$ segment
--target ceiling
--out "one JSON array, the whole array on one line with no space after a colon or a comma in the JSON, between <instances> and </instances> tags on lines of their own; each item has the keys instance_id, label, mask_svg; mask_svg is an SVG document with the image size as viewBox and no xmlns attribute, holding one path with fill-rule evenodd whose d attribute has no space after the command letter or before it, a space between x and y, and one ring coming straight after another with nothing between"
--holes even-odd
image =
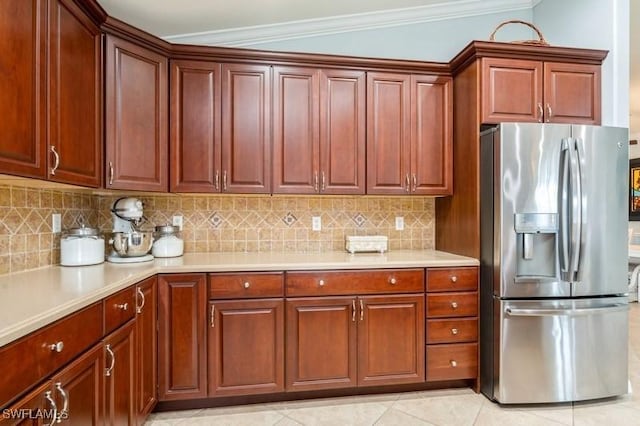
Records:
<instances>
[{"instance_id":1,"label":"ceiling","mask_svg":"<svg viewBox=\"0 0 640 426\"><path fill-rule=\"evenodd\" d=\"M463 7L478 0L324 0L318 1L290 0L97 0L110 15L158 36L164 37L214 31L218 31L266 25L388 10L449 4ZM630 1L630 124L632 137L640 137L640 43L634 41L640 40L640 1Z\"/></svg>"}]
</instances>

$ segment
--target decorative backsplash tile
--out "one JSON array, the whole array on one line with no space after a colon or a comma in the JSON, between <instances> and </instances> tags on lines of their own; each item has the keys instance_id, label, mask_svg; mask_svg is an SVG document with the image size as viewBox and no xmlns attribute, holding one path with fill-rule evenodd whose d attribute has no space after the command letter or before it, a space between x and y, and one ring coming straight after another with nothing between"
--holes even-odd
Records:
<instances>
[{"instance_id":1,"label":"decorative backsplash tile","mask_svg":"<svg viewBox=\"0 0 640 426\"><path fill-rule=\"evenodd\" d=\"M10 181L0 181L0 274L58 264L60 259L60 235L51 232L52 213L61 213L63 229L77 226L83 222L98 227L106 234L112 230L112 221L109 211L113 201L122 196L135 196L144 201L148 227L171 223L173 215L182 215L185 252L258 251L315 252L344 249L346 235L385 235L389 237L389 249L433 249L435 224L434 199L426 197L320 196L218 195L196 195L148 194L105 192L96 193L88 189L77 188L38 187L42 182L29 179L17 186ZM312 216L321 216L322 231L312 231ZM395 231L395 216L404 216L404 231Z\"/></svg>"}]
</instances>

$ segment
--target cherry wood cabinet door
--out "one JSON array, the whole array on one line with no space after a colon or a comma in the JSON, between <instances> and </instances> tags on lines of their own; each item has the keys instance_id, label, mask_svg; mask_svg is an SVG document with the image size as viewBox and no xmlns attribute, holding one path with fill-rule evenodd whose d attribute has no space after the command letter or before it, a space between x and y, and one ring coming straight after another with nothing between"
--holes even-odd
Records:
<instances>
[{"instance_id":1,"label":"cherry wood cabinet door","mask_svg":"<svg viewBox=\"0 0 640 426\"><path fill-rule=\"evenodd\" d=\"M573 123L599 125L601 121L601 69L600 65L573 64L544 62L544 82L545 122L562 123Z\"/></svg>"},{"instance_id":2,"label":"cherry wood cabinet door","mask_svg":"<svg viewBox=\"0 0 640 426\"><path fill-rule=\"evenodd\" d=\"M0 6L0 118L0 172L24 176L42 178L46 176L47 159L46 152L46 41L47 18L46 0L1 0Z\"/></svg>"},{"instance_id":3,"label":"cherry wood cabinet door","mask_svg":"<svg viewBox=\"0 0 640 426\"><path fill-rule=\"evenodd\" d=\"M319 85L320 71L314 68L292 67L276 67L274 69L274 90L273 131L274 135L273 152L273 193L317 193L319 189Z\"/></svg>"},{"instance_id":4,"label":"cherry wood cabinet door","mask_svg":"<svg viewBox=\"0 0 640 426\"><path fill-rule=\"evenodd\" d=\"M207 376L206 311L207 307L205 274L171 274L159 276L158 283L159 298L158 313L158 362L159 382L158 401L205 398L207 394Z\"/></svg>"},{"instance_id":5,"label":"cherry wood cabinet door","mask_svg":"<svg viewBox=\"0 0 640 426\"><path fill-rule=\"evenodd\" d=\"M131 425L136 423L135 372L136 367L135 358L135 318L106 337L103 341L104 345L105 405L105 425Z\"/></svg>"},{"instance_id":6,"label":"cherry wood cabinet door","mask_svg":"<svg viewBox=\"0 0 640 426\"><path fill-rule=\"evenodd\" d=\"M167 192L168 188L168 167L167 163L168 149L168 106L167 57L124 40L108 35L106 39L105 91L106 119L105 153L106 189L124 189Z\"/></svg>"},{"instance_id":7,"label":"cherry wood cabinet door","mask_svg":"<svg viewBox=\"0 0 640 426\"><path fill-rule=\"evenodd\" d=\"M398 74L371 72L367 74L367 194L402 194L409 193L410 187L410 144L411 140L410 123L410 74Z\"/></svg>"},{"instance_id":8,"label":"cherry wood cabinet door","mask_svg":"<svg viewBox=\"0 0 640 426\"><path fill-rule=\"evenodd\" d=\"M358 317L358 385L365 386L423 382L425 378L425 324L424 295L386 295L384 296L366 296L358 297L359 312Z\"/></svg>"},{"instance_id":9,"label":"cherry wood cabinet door","mask_svg":"<svg viewBox=\"0 0 640 426\"><path fill-rule=\"evenodd\" d=\"M55 424L55 419L54 417L57 413L57 404L54 399L54 394L51 388L51 381L47 380L30 393L3 409L3 414L0 418L0 426L40 426L44 424ZM40 418L31 418L30 413L41 413ZM54 413L54 403L56 410Z\"/></svg>"},{"instance_id":10,"label":"cherry wood cabinet door","mask_svg":"<svg viewBox=\"0 0 640 426\"><path fill-rule=\"evenodd\" d=\"M315 297L311 298L290 299L286 301L286 391L293 391L353 387L357 386L357 340L356 336L357 320L356 297Z\"/></svg>"},{"instance_id":11,"label":"cherry wood cabinet door","mask_svg":"<svg viewBox=\"0 0 640 426\"><path fill-rule=\"evenodd\" d=\"M49 179L61 182L94 187L101 186L102 168L102 83L101 37L99 28L86 16L72 0L54 0L49 2L49 85L48 92L49 118L48 122L49 148Z\"/></svg>"},{"instance_id":12,"label":"cherry wood cabinet door","mask_svg":"<svg viewBox=\"0 0 640 426\"><path fill-rule=\"evenodd\" d=\"M482 123L497 123L505 121L512 122L543 122L543 63L539 61L499 58L482 58L482 91L481 95L482 111Z\"/></svg>"},{"instance_id":13,"label":"cherry wood cabinet door","mask_svg":"<svg viewBox=\"0 0 640 426\"><path fill-rule=\"evenodd\" d=\"M222 64L222 108L224 112L222 119L222 157L221 188L222 192L249 193L270 193L271 189L271 66L240 64Z\"/></svg>"},{"instance_id":14,"label":"cherry wood cabinet door","mask_svg":"<svg viewBox=\"0 0 640 426\"><path fill-rule=\"evenodd\" d=\"M214 300L209 302L209 326L208 330L209 360L209 396L224 396L284 392L284 299L261 299L259 300L244 300L224 301Z\"/></svg>"},{"instance_id":15,"label":"cherry wood cabinet door","mask_svg":"<svg viewBox=\"0 0 640 426\"><path fill-rule=\"evenodd\" d=\"M422 195L451 195L453 191L453 129L452 78L447 77L412 75L411 80L412 93L411 112L412 121L411 128L411 193Z\"/></svg>"},{"instance_id":16,"label":"cherry wood cabinet door","mask_svg":"<svg viewBox=\"0 0 640 426\"><path fill-rule=\"evenodd\" d=\"M138 420L138 424L142 425L147 415L151 413L157 401L157 378L158 374L157 351L157 277L154 276L139 283L136 287L136 360L136 387L135 391L136 397L136 409Z\"/></svg>"},{"instance_id":17,"label":"cherry wood cabinet door","mask_svg":"<svg viewBox=\"0 0 640 426\"><path fill-rule=\"evenodd\" d=\"M320 76L320 192L324 194L364 194L366 189L365 176L366 116L366 73L362 71L340 70L322 70Z\"/></svg>"},{"instance_id":18,"label":"cherry wood cabinet door","mask_svg":"<svg viewBox=\"0 0 640 426\"><path fill-rule=\"evenodd\" d=\"M104 417L103 396L103 386L105 378L103 364L103 344L98 344L92 349L74 361L52 378L52 390L60 416L61 424L75 425L82 426L103 424ZM117 367L126 366L126 360L125 364L117 363ZM115 366L112 373L116 373Z\"/></svg>"},{"instance_id":19,"label":"cherry wood cabinet door","mask_svg":"<svg viewBox=\"0 0 640 426\"><path fill-rule=\"evenodd\" d=\"M170 150L170 191L175 192L220 192L221 144L221 64L211 62L172 60L170 76L171 83Z\"/></svg>"}]
</instances>

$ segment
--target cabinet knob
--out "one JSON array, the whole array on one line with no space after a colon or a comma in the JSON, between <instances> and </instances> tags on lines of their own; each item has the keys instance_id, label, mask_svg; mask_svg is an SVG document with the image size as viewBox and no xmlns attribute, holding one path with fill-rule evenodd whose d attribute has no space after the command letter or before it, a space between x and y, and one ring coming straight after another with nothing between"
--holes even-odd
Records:
<instances>
[{"instance_id":1,"label":"cabinet knob","mask_svg":"<svg viewBox=\"0 0 640 426\"><path fill-rule=\"evenodd\" d=\"M59 341L55 343L48 345L49 349L53 352L57 352L58 353L62 352L64 345L63 341Z\"/></svg>"},{"instance_id":2,"label":"cabinet knob","mask_svg":"<svg viewBox=\"0 0 640 426\"><path fill-rule=\"evenodd\" d=\"M243 286L246 290L247 289L250 287L250 284L247 280L246 282L244 282Z\"/></svg>"},{"instance_id":3,"label":"cabinet knob","mask_svg":"<svg viewBox=\"0 0 640 426\"><path fill-rule=\"evenodd\" d=\"M456 309L458 306L457 302L451 302L451 307L454 309Z\"/></svg>"},{"instance_id":4,"label":"cabinet knob","mask_svg":"<svg viewBox=\"0 0 640 426\"><path fill-rule=\"evenodd\" d=\"M320 286L324 286L325 284L325 282L322 278L321 281L320 279L318 283L319 285Z\"/></svg>"},{"instance_id":5,"label":"cabinet knob","mask_svg":"<svg viewBox=\"0 0 640 426\"><path fill-rule=\"evenodd\" d=\"M456 283L458 279L457 276L454 275L450 277L450 279L452 283Z\"/></svg>"},{"instance_id":6,"label":"cabinet knob","mask_svg":"<svg viewBox=\"0 0 640 426\"><path fill-rule=\"evenodd\" d=\"M450 365L455 368L456 366L457 368L457 362L454 360L450 360Z\"/></svg>"},{"instance_id":7,"label":"cabinet knob","mask_svg":"<svg viewBox=\"0 0 640 426\"><path fill-rule=\"evenodd\" d=\"M128 309L128 303L123 303L125 304L116 304L115 307L124 311L127 311Z\"/></svg>"},{"instance_id":8,"label":"cabinet knob","mask_svg":"<svg viewBox=\"0 0 640 426\"><path fill-rule=\"evenodd\" d=\"M394 277L390 277L392 278L388 278L390 279L388 280L391 285L393 285L397 284L397 279Z\"/></svg>"},{"instance_id":9,"label":"cabinet knob","mask_svg":"<svg viewBox=\"0 0 640 426\"><path fill-rule=\"evenodd\" d=\"M451 331L452 335L457 335L458 333L458 329L456 328L452 328Z\"/></svg>"}]
</instances>

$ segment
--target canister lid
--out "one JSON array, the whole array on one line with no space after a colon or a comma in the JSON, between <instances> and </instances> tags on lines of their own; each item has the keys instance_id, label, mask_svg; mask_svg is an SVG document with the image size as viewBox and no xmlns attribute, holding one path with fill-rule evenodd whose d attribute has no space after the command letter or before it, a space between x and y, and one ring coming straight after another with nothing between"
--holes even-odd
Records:
<instances>
[{"instance_id":1,"label":"canister lid","mask_svg":"<svg viewBox=\"0 0 640 426\"><path fill-rule=\"evenodd\" d=\"M178 226L174 226L167 224L165 225L159 225L155 227L155 232L159 234L169 235L178 233L180 230Z\"/></svg>"},{"instance_id":2,"label":"canister lid","mask_svg":"<svg viewBox=\"0 0 640 426\"><path fill-rule=\"evenodd\" d=\"M64 231L63 236L78 236L80 237L85 236L87 237L92 236L98 236L100 231L96 228L89 227L82 224L80 227L70 228Z\"/></svg>"}]
</instances>

